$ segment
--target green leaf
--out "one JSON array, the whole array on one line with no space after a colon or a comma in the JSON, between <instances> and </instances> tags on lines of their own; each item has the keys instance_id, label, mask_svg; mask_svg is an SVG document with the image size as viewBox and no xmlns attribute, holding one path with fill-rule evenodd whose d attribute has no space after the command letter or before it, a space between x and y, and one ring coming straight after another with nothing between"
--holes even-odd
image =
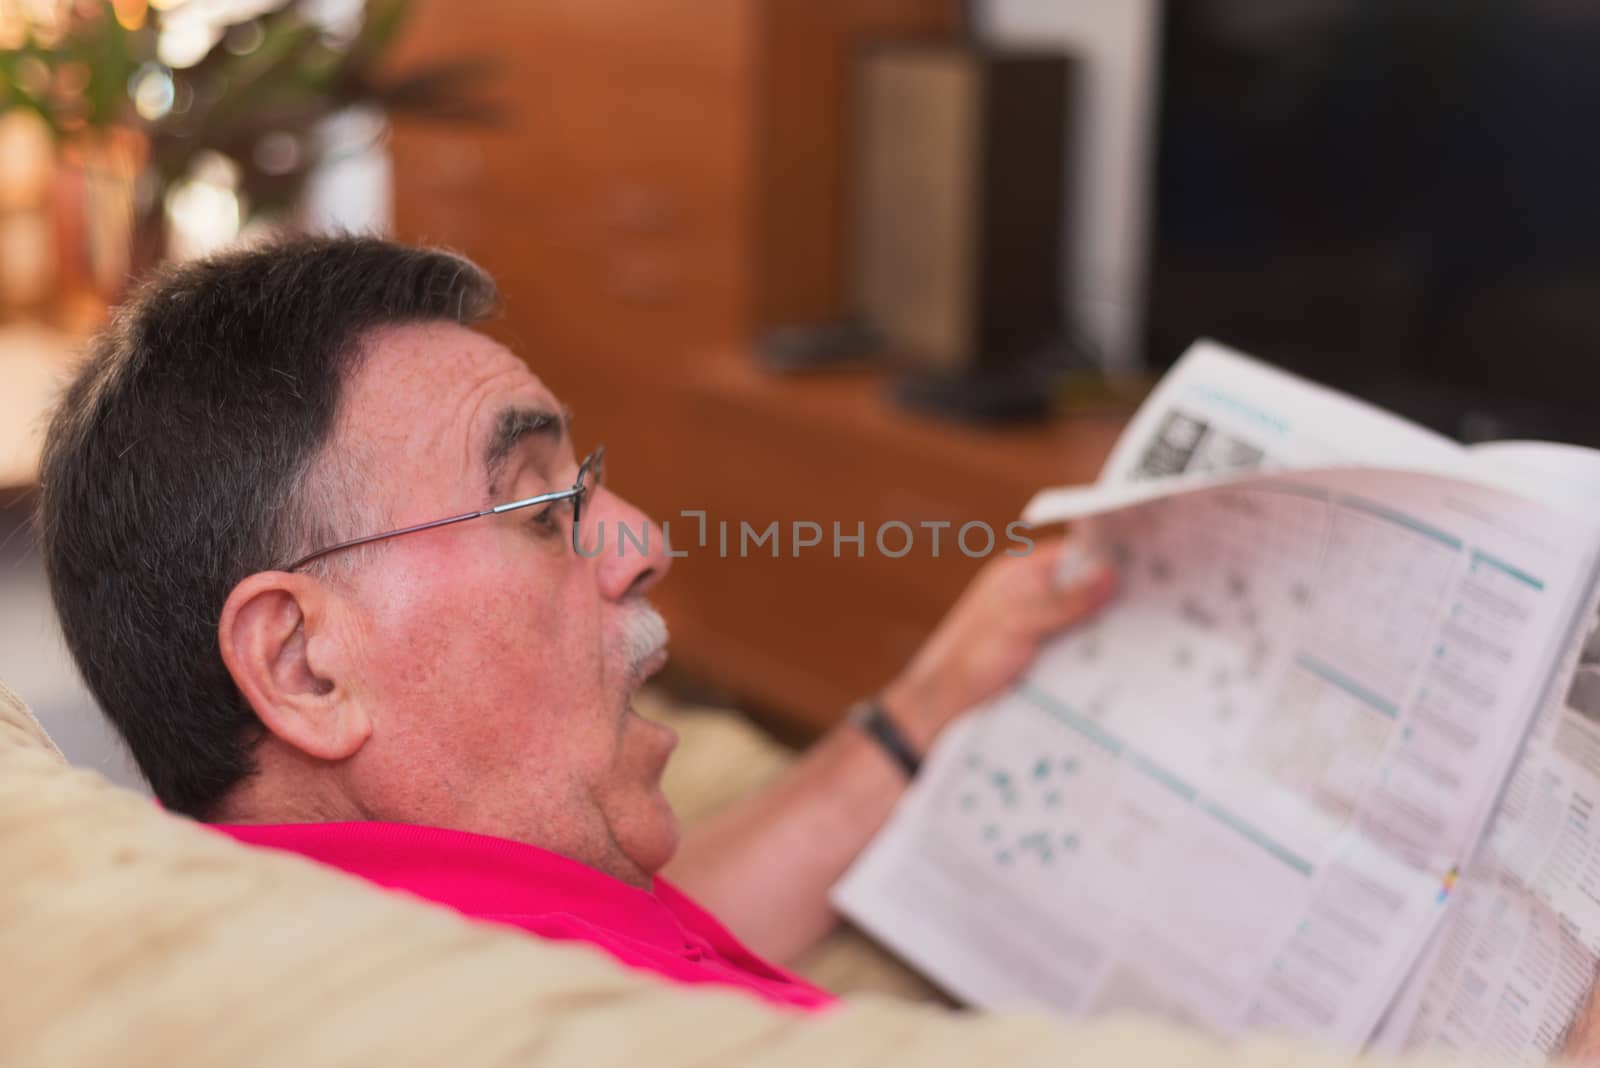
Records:
<instances>
[{"instance_id":1,"label":"green leaf","mask_svg":"<svg viewBox=\"0 0 1600 1068\"><path fill-rule=\"evenodd\" d=\"M405 22L409 19L413 6L412 0L368 0L363 24L351 51L361 53L369 62L374 61L391 46Z\"/></svg>"}]
</instances>

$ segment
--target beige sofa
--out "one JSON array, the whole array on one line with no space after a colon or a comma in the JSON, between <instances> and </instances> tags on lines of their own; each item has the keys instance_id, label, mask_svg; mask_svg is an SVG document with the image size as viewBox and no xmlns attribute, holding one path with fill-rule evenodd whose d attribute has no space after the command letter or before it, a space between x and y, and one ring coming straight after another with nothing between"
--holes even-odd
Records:
<instances>
[{"instance_id":1,"label":"beige sofa","mask_svg":"<svg viewBox=\"0 0 1600 1068\"><path fill-rule=\"evenodd\" d=\"M815 1018L773 1010L736 993L670 988L581 946L548 944L374 888L295 858L250 850L159 810L150 801L65 764L17 699L0 686L0 1063L11 1065L386 1065L990 1065L1321 1066L1343 1062L1277 1044L1227 1047L1146 1021L1126 1019L1070 1027L1040 1018L967 1014L868 994Z\"/></svg>"}]
</instances>

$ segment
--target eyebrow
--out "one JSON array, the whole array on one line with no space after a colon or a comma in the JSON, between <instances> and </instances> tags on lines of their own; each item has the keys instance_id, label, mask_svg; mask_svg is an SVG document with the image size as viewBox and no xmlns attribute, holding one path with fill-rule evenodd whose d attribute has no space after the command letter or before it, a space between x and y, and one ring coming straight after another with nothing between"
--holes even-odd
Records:
<instances>
[{"instance_id":1,"label":"eyebrow","mask_svg":"<svg viewBox=\"0 0 1600 1068\"><path fill-rule=\"evenodd\" d=\"M486 445L483 458L489 492L492 497L500 493L500 483L509 459L528 439L538 439L551 443L559 442L569 434L572 418L570 411L563 407L559 412L527 407L509 407L500 411L496 417L493 431Z\"/></svg>"}]
</instances>

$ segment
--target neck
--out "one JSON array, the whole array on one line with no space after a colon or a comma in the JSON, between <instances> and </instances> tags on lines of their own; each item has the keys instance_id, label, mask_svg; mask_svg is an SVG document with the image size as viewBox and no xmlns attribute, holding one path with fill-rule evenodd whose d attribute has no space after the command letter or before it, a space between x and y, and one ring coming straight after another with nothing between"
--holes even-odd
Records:
<instances>
[{"instance_id":1,"label":"neck","mask_svg":"<svg viewBox=\"0 0 1600 1068\"><path fill-rule=\"evenodd\" d=\"M339 775L324 762L313 762L298 751L287 751L268 738L255 751L256 765L254 772L235 786L218 804L208 818L208 822L246 824L343 822L363 821L378 818L341 788Z\"/></svg>"},{"instance_id":2,"label":"neck","mask_svg":"<svg viewBox=\"0 0 1600 1068\"><path fill-rule=\"evenodd\" d=\"M234 787L207 816L206 822L234 824L282 824L379 821L431 825L508 839L565 856L638 889L653 891L654 876L635 862L607 828L590 826L588 835L570 835L557 841L533 832L537 825L502 826L455 812L434 811L402 803L383 803L351 786L347 767L311 758L268 737L256 748L256 771Z\"/></svg>"}]
</instances>

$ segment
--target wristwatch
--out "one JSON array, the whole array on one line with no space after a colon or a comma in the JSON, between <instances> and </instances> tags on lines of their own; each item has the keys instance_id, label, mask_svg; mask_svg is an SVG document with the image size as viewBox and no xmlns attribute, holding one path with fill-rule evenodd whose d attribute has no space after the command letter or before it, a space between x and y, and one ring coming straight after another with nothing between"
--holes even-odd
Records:
<instances>
[{"instance_id":1,"label":"wristwatch","mask_svg":"<svg viewBox=\"0 0 1600 1068\"><path fill-rule=\"evenodd\" d=\"M848 721L875 741L904 773L908 780L915 777L921 765L921 759L905 736L891 718L879 699L875 697L855 702L848 714Z\"/></svg>"}]
</instances>

